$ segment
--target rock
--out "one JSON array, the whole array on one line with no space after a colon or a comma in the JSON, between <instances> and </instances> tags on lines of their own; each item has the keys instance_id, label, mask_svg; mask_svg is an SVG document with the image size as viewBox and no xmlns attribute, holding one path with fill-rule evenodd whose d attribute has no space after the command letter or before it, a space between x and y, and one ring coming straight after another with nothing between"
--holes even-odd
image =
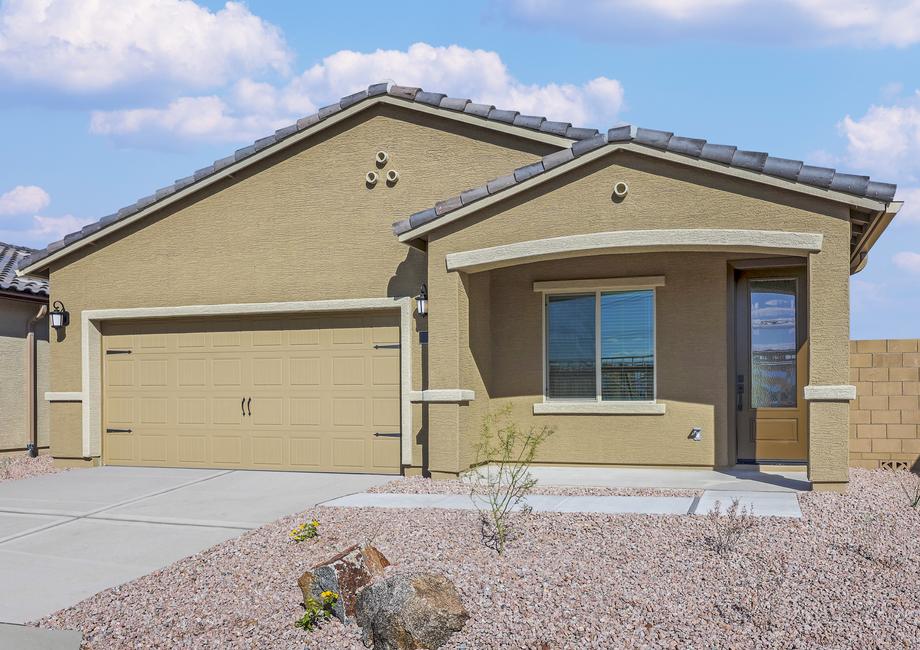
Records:
<instances>
[{"instance_id":1,"label":"rock","mask_svg":"<svg viewBox=\"0 0 920 650\"><path fill-rule=\"evenodd\" d=\"M395 575L375 582L360 590L357 597L356 620L362 631L364 644L377 650L412 650L423 648L432 650L444 645L452 634L462 629L469 615L459 599L455 586L445 575L430 573L411 573Z\"/></svg>"},{"instance_id":2,"label":"rock","mask_svg":"<svg viewBox=\"0 0 920 650\"><path fill-rule=\"evenodd\" d=\"M379 577L383 576L384 570L390 563L376 547L369 545L361 546L353 545L331 558L314 566L297 580L302 593L305 605L309 598L321 603L321 592L329 590L340 595L334 614L344 623L350 622L355 616L356 592Z\"/></svg>"}]
</instances>

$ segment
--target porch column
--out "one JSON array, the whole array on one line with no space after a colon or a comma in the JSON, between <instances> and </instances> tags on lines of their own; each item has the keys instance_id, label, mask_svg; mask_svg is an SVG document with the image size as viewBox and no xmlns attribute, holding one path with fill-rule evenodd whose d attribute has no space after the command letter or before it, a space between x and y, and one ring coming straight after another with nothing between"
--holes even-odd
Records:
<instances>
[{"instance_id":1,"label":"porch column","mask_svg":"<svg viewBox=\"0 0 920 650\"><path fill-rule=\"evenodd\" d=\"M848 480L849 427L849 354L849 224L840 218L826 230L823 250L809 257L808 265L809 299L809 374L805 397L808 401L809 427L809 449L808 468L809 478L815 490L845 491Z\"/></svg>"},{"instance_id":2,"label":"porch column","mask_svg":"<svg viewBox=\"0 0 920 650\"><path fill-rule=\"evenodd\" d=\"M466 294L458 273L446 273L444 258L436 253L437 245L433 241L429 253L428 292L429 300L428 386L423 387L434 391L461 388L460 353L461 346L460 317L466 310ZM459 473L460 405L454 402L431 401L427 404L428 416L428 468L433 478L449 478Z\"/></svg>"}]
</instances>

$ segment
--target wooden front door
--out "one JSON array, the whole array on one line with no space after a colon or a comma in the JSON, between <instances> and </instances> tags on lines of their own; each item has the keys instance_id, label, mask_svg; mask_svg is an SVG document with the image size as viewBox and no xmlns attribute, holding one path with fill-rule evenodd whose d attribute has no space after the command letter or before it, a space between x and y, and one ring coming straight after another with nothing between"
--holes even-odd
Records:
<instances>
[{"instance_id":1,"label":"wooden front door","mask_svg":"<svg viewBox=\"0 0 920 650\"><path fill-rule=\"evenodd\" d=\"M738 272L736 286L736 337L735 402L738 460L744 462L806 462L808 449L807 407L804 397L804 387L807 382L808 367L806 272L802 267L786 269L761 269Z\"/></svg>"}]
</instances>

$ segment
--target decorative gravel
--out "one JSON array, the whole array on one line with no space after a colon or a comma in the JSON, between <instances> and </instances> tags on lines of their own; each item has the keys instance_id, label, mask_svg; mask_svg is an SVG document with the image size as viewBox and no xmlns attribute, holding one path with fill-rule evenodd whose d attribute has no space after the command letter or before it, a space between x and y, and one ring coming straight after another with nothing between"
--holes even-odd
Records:
<instances>
[{"instance_id":1,"label":"decorative gravel","mask_svg":"<svg viewBox=\"0 0 920 650\"><path fill-rule=\"evenodd\" d=\"M454 580L471 617L463 631L452 637L449 648L792 648L917 647L920 636L920 514L911 509L891 472L853 470L849 495L802 494L803 519L756 518L727 555L716 554L707 542L716 525L726 529L728 518L717 524L705 517L550 513L531 514L519 523L521 533L502 558L480 545L475 512L320 508L269 525L122 586L101 593L39 622L41 626L82 629L88 648L362 648L356 628L330 622L311 634L292 627L301 610L296 579L304 569L349 544L370 538L395 564L389 571L420 569L443 572ZM301 544L287 542L287 532L294 524L315 515L321 522L319 539Z\"/></svg>"},{"instance_id":2,"label":"decorative gravel","mask_svg":"<svg viewBox=\"0 0 920 650\"><path fill-rule=\"evenodd\" d=\"M22 479L32 476L57 473L64 470L53 466L53 459L50 455L40 456L34 458L24 455L22 456L4 457L0 457L0 482Z\"/></svg>"},{"instance_id":3,"label":"decorative gravel","mask_svg":"<svg viewBox=\"0 0 920 650\"><path fill-rule=\"evenodd\" d=\"M573 486L553 486L538 484L532 492L544 495L571 496L701 496L703 490L683 489L636 488L591 487ZM421 494L444 494L448 495L471 494L470 484L461 480L436 480L420 477L409 477L394 480L382 485L369 488L366 492L375 493Z\"/></svg>"}]
</instances>

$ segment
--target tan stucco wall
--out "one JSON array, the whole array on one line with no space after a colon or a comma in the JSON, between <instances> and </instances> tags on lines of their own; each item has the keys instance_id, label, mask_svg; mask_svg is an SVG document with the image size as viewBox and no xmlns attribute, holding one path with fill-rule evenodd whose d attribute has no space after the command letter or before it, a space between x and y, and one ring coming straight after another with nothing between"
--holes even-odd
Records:
<instances>
[{"instance_id":1,"label":"tan stucco wall","mask_svg":"<svg viewBox=\"0 0 920 650\"><path fill-rule=\"evenodd\" d=\"M62 300L73 315L64 340L52 345L52 386L55 391L80 391L80 312L91 309L413 296L426 275L425 255L398 242L389 229L392 221L533 160L551 147L395 107L376 107L335 126L220 184L146 222L147 227L133 226L103 244L90 247L55 265L51 272L52 300ZM64 403L52 405L53 454L62 457L76 457L82 454L80 408ZM375 169L374 156L377 150L386 150L391 158L384 170L397 169L401 178L393 188L381 180L372 190L365 187L365 173ZM421 357L417 336L413 332L414 388L423 388ZM414 421L422 423L422 407L417 406ZM421 449L415 444L415 463L421 463Z\"/></svg>"},{"instance_id":2,"label":"tan stucco wall","mask_svg":"<svg viewBox=\"0 0 920 650\"><path fill-rule=\"evenodd\" d=\"M857 388L857 398L850 403L850 465L857 467L876 468L885 463L902 463L916 471L920 469L920 339L900 339L896 340L868 340L850 341L851 381Z\"/></svg>"},{"instance_id":3,"label":"tan stucco wall","mask_svg":"<svg viewBox=\"0 0 920 650\"><path fill-rule=\"evenodd\" d=\"M0 453L25 449L29 441L27 405L27 362L26 339L29 320L37 314L41 303L0 297ZM48 446L48 405L43 399L44 392L48 389L48 336L47 318L35 325L37 345L36 362L38 442L40 447Z\"/></svg>"},{"instance_id":4,"label":"tan stucco wall","mask_svg":"<svg viewBox=\"0 0 920 650\"><path fill-rule=\"evenodd\" d=\"M539 263L491 273L492 380L486 393L477 392L475 407L441 407L439 427L457 421L458 434L441 436L432 441L432 466L445 472L463 470L478 431L480 414L490 401L514 400L519 416L556 426L560 433L547 448L547 454L562 454L578 462L733 464L726 439L728 310L727 259L746 255L650 254ZM449 322L473 312L477 299L462 275L444 271L447 253L546 238L606 231L675 228L722 228L823 233L823 251L810 257L811 383L826 385L847 383L849 222L847 208L831 202L620 151L433 232L429 246L430 327L434 332L430 353L432 388L485 387L462 329L451 328ZM669 284L662 289L657 316L661 331L658 352L672 369L658 373L662 397L685 403L670 405L666 416L526 416L541 387L540 319L539 300L527 285L528 278L541 280L667 274ZM846 481L847 404L813 404L810 472L815 481ZM714 432L700 443L678 440L699 423ZM611 200L611 189L618 180L629 183L629 196L618 204ZM694 351L664 348L666 337L696 346ZM595 426L605 426L601 435L613 435L616 443L604 448ZM507 302L518 302L511 315L498 311ZM682 358L700 366L681 367Z\"/></svg>"}]
</instances>

